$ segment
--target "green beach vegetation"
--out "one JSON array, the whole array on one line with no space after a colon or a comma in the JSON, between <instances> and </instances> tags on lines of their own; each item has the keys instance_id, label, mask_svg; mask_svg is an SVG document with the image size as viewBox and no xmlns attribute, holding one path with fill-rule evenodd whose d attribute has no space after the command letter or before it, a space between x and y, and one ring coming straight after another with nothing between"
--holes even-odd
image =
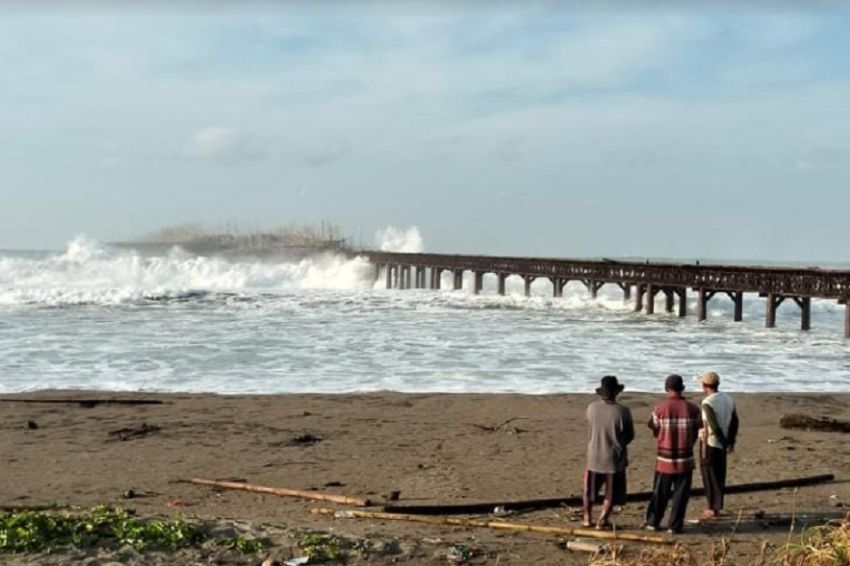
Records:
<instances>
[{"instance_id":1,"label":"green beach vegetation","mask_svg":"<svg viewBox=\"0 0 850 566\"><path fill-rule=\"evenodd\" d=\"M50 552L62 548L72 547L81 549L99 546L118 546L129 545L138 551L153 550L164 550L173 551L187 548L198 547L211 539L218 545L244 553L257 553L266 548L262 541L239 536L219 537L210 537L201 526L179 517L164 519L143 519L122 508L100 505L87 509L62 512L44 511L23 511L0 514L0 552L22 553L27 552Z\"/></svg>"}]
</instances>

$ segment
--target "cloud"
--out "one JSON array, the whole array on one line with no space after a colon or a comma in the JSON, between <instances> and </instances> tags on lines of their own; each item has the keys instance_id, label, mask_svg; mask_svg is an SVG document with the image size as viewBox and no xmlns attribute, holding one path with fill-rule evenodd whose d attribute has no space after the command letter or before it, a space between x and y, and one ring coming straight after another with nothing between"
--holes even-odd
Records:
<instances>
[{"instance_id":1,"label":"cloud","mask_svg":"<svg viewBox=\"0 0 850 566\"><path fill-rule=\"evenodd\" d=\"M259 141L255 136L224 127L207 127L197 132L192 138L188 152L191 157L201 160L215 162L231 163L255 160L263 157L265 153L264 149L260 146Z\"/></svg>"}]
</instances>

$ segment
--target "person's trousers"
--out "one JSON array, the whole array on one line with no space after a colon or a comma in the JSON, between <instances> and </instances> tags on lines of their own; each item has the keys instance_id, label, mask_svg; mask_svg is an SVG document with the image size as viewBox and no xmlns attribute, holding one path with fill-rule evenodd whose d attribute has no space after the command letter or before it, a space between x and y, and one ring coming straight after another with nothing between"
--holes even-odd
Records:
<instances>
[{"instance_id":1,"label":"person's trousers","mask_svg":"<svg viewBox=\"0 0 850 566\"><path fill-rule=\"evenodd\" d=\"M646 518L646 524L654 527L658 527L665 513L668 503L672 500L670 517L668 528L676 532L682 531L684 527L684 521L692 483L692 471L676 474L666 474L656 471L654 476L653 493L647 507Z\"/></svg>"},{"instance_id":2,"label":"person's trousers","mask_svg":"<svg viewBox=\"0 0 850 566\"><path fill-rule=\"evenodd\" d=\"M708 508L718 512L723 509L724 501L724 493L726 484L727 456L726 450L709 446L703 446L700 464L702 478L708 504Z\"/></svg>"},{"instance_id":3,"label":"person's trousers","mask_svg":"<svg viewBox=\"0 0 850 566\"><path fill-rule=\"evenodd\" d=\"M583 509L585 514L589 516L594 503L599 503L599 496L600 492L604 487L603 514L610 513L614 506L621 506L626 504L626 471L611 473L603 473L586 470L584 475L583 488Z\"/></svg>"}]
</instances>

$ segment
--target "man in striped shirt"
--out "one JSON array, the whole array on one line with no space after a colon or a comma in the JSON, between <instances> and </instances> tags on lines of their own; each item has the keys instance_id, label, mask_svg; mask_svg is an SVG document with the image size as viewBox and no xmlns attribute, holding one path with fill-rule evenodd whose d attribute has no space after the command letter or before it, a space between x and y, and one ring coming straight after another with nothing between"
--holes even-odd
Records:
<instances>
[{"instance_id":1,"label":"man in striped shirt","mask_svg":"<svg viewBox=\"0 0 850 566\"><path fill-rule=\"evenodd\" d=\"M646 518L646 530L657 530L663 517L668 504L672 498L671 511L668 530L672 533L681 533L684 526L684 520L691 488L692 476L695 465L693 448L702 425L700 408L683 398L684 385L682 377L674 374L667 377L665 384L667 399L655 407L648 425L656 438L657 456L653 487L653 495L647 507Z\"/></svg>"}]
</instances>

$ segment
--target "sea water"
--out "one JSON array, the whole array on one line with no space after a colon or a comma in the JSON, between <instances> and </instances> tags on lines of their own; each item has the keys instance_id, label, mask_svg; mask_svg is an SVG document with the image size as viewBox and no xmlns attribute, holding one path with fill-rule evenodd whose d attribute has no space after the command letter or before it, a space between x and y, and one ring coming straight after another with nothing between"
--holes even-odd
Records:
<instances>
[{"instance_id":1,"label":"sea water","mask_svg":"<svg viewBox=\"0 0 850 566\"><path fill-rule=\"evenodd\" d=\"M161 255L143 255L78 238L60 252L0 252L0 393L48 388L235 393L334 392L389 390L411 392L591 392L603 374L616 374L630 390L659 391L667 373L681 373L693 389L696 375L711 369L721 374L726 388L737 391L847 391L850 387L850 341L843 339L843 309L833 301L812 301L812 332L799 331L800 309L790 300L779 309L776 329L764 329L764 302L752 293L744 299L744 322L732 322L732 301L719 295L711 301L707 322L663 312L661 298L654 315L635 313L616 286L606 285L594 301L580 283L570 283L563 298L554 299L549 281L537 280L528 299L518 276L507 279L507 296L497 296L495 276L485 276L484 293L473 296L469 277L461 291L450 290L449 273L441 290L387 290L367 260L328 255L292 261L201 257L175 249ZM411 251L407 237L394 248ZM695 312L693 293L688 308Z\"/></svg>"}]
</instances>

